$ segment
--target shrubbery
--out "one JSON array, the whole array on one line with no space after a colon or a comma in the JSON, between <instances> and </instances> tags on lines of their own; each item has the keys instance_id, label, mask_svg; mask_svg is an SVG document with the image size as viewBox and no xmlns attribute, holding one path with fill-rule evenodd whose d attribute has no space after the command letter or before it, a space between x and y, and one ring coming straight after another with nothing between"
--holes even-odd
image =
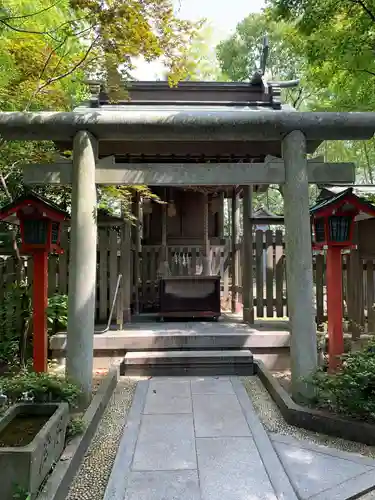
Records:
<instances>
[{"instance_id":1,"label":"shrubbery","mask_svg":"<svg viewBox=\"0 0 375 500\"><path fill-rule=\"evenodd\" d=\"M0 305L0 363L7 364L14 366L19 363L25 365L32 352L32 310L31 289L24 280L10 285L6 289ZM66 295L56 294L48 298L48 307L46 312L47 316L48 332L51 335L59 331L67 329L67 305L68 299Z\"/></svg>"},{"instance_id":2,"label":"shrubbery","mask_svg":"<svg viewBox=\"0 0 375 500\"><path fill-rule=\"evenodd\" d=\"M330 374L324 371L319 371L314 375L310 381L314 386L316 390L316 394L313 404L322 408L325 408L336 413L345 415L364 420L375 422L375 341L372 341L363 351L352 352L344 356L343 361L342 369L336 373Z\"/></svg>"},{"instance_id":3,"label":"shrubbery","mask_svg":"<svg viewBox=\"0 0 375 500\"><path fill-rule=\"evenodd\" d=\"M71 407L75 406L80 395L80 391L78 387L70 383L63 377L51 374L22 371L18 374L10 377L0 377L0 387L2 391L7 397L9 402L13 403L21 399L24 393L28 393L35 403L54 402L67 402Z\"/></svg>"}]
</instances>

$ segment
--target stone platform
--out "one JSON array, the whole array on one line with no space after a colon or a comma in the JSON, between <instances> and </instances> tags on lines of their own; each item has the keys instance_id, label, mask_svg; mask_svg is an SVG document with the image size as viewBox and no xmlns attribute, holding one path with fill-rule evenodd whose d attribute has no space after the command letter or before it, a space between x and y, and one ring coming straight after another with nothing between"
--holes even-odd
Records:
<instances>
[{"instance_id":1,"label":"stone platform","mask_svg":"<svg viewBox=\"0 0 375 500\"><path fill-rule=\"evenodd\" d=\"M119 364L127 352L133 351L202 350L234 350L249 349L256 359L261 359L269 369L276 369L281 370L289 367L289 326L287 321L273 320L259 320L252 326L243 323L240 314L225 314L218 322L202 321L179 321L157 322L154 316L139 316L123 330L111 330L105 333L94 335L94 351L96 367L104 367L108 364ZM50 345L54 359L61 359L65 356L66 338L66 332L51 336Z\"/></svg>"},{"instance_id":2,"label":"stone platform","mask_svg":"<svg viewBox=\"0 0 375 500\"><path fill-rule=\"evenodd\" d=\"M139 383L104 498L106 500L294 500L302 499L329 500L347 500L375 487L375 461L352 454L343 453L276 435L269 436L257 416L248 395L237 377L206 377L166 378L160 377Z\"/></svg>"}]
</instances>

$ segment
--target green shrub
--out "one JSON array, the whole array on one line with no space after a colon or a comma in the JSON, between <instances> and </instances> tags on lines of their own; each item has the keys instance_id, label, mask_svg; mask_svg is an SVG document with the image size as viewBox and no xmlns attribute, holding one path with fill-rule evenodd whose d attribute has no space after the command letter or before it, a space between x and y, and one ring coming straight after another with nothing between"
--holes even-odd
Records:
<instances>
[{"instance_id":1,"label":"green shrub","mask_svg":"<svg viewBox=\"0 0 375 500\"><path fill-rule=\"evenodd\" d=\"M317 392L312 404L328 409L336 413L343 414L364 420L375 421L375 341L372 341L364 350L347 354L343 358L343 364L341 370L332 374L319 370L310 380Z\"/></svg>"},{"instance_id":2,"label":"green shrub","mask_svg":"<svg viewBox=\"0 0 375 500\"><path fill-rule=\"evenodd\" d=\"M69 440L78 435L82 435L85 430L85 423L82 417L78 416L74 417L72 417L69 421L67 428L67 433L66 437L68 441Z\"/></svg>"},{"instance_id":3,"label":"green shrub","mask_svg":"<svg viewBox=\"0 0 375 500\"><path fill-rule=\"evenodd\" d=\"M78 387L66 381L64 377L46 373L39 373L23 371L14 376L8 377L0 377L0 386L3 392L8 398L10 402L15 402L22 398L23 393L27 393L34 398L34 402L68 402L70 406L74 407L81 393Z\"/></svg>"},{"instance_id":4,"label":"green shrub","mask_svg":"<svg viewBox=\"0 0 375 500\"><path fill-rule=\"evenodd\" d=\"M32 309L31 290L26 281L19 281L9 285L6 289L0 305L0 362L9 364L14 366L20 362L23 366L32 353ZM68 296L56 294L48 298L48 306L46 311L47 317L48 332L50 335L67 328Z\"/></svg>"},{"instance_id":5,"label":"green shrub","mask_svg":"<svg viewBox=\"0 0 375 500\"><path fill-rule=\"evenodd\" d=\"M12 499L15 500L31 500L31 494L27 492L28 491L24 488L17 485L15 486L15 490L12 496Z\"/></svg>"},{"instance_id":6,"label":"green shrub","mask_svg":"<svg viewBox=\"0 0 375 500\"><path fill-rule=\"evenodd\" d=\"M53 334L59 332L57 331L66 330L67 326L68 312L68 295L63 295L56 294L51 297L49 297L48 302L47 312L48 330L49 334Z\"/></svg>"},{"instance_id":7,"label":"green shrub","mask_svg":"<svg viewBox=\"0 0 375 500\"><path fill-rule=\"evenodd\" d=\"M27 331L32 312L30 293L29 287L25 281L21 281L8 285L4 293L4 296L0 304L0 362L13 364L18 361L21 347L20 343L23 336L27 335Z\"/></svg>"}]
</instances>

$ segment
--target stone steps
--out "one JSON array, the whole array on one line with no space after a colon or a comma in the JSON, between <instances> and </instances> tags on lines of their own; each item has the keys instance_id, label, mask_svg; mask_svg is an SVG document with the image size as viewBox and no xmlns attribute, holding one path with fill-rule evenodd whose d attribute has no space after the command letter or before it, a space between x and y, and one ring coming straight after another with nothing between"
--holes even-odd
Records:
<instances>
[{"instance_id":1,"label":"stone steps","mask_svg":"<svg viewBox=\"0 0 375 500\"><path fill-rule=\"evenodd\" d=\"M120 366L120 371L121 375L150 375L175 376L194 375L198 376L209 375L250 375L254 374L253 356L250 350L246 349L235 350L189 350L147 351L137 351L127 352Z\"/></svg>"},{"instance_id":2,"label":"stone steps","mask_svg":"<svg viewBox=\"0 0 375 500\"><path fill-rule=\"evenodd\" d=\"M176 349L181 350L189 349L194 350L249 349L253 351L260 349L272 349L289 348L289 332L285 331L275 332L261 332L257 331L243 332L234 330L230 333L217 332L207 333L200 333L192 331L186 332L176 330L155 332L146 330L142 332L132 331L122 331L108 332L102 335L94 335L94 353L101 353L115 351L119 354L131 351L151 351ZM65 352L66 343L66 334L56 334L50 340L50 349L57 354Z\"/></svg>"}]
</instances>

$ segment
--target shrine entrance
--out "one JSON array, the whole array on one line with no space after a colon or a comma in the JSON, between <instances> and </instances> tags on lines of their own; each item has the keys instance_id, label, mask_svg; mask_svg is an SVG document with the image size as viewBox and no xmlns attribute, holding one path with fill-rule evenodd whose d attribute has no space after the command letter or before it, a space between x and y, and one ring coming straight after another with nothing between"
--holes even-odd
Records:
<instances>
[{"instance_id":1,"label":"shrine entrance","mask_svg":"<svg viewBox=\"0 0 375 500\"><path fill-rule=\"evenodd\" d=\"M354 181L354 165L327 163L320 158L307 159L324 139L356 139L373 137L375 127L375 119L372 113L300 113L279 102L280 86L255 77L250 83L183 82L176 88L169 88L166 82L133 82L129 90L130 100L113 106L103 92L93 95L92 100L71 113L0 113L0 132L6 140L53 140L61 150L73 150L73 161L61 160L49 165L27 165L24 170L25 182L31 184L72 184L72 217L69 272L69 315L67 341L67 369L72 379L77 381L86 393L90 392L92 367L97 255L96 249L97 231L95 214L96 200L96 184L119 185L146 185L152 188L191 188L216 186L242 190L243 204L242 285L243 318L248 324L254 321L253 287L249 278L253 271L252 197L255 190L271 184L283 185L286 238L286 268L288 287L288 306L290 319L293 390L297 397L307 389L301 379L317 367L315 321L313 309L313 282L311 238L309 216L308 184L349 183ZM121 298L124 325L131 320L132 298L132 275L139 276L139 258L143 247L140 235L141 222L139 218L134 230L130 224L124 224L122 231L123 248ZM207 224L209 209L206 200L199 227L203 258L203 276L210 276L210 238ZM158 268L162 277L168 272L168 234L162 225ZM133 271L131 254L136 249ZM232 238L231 245L237 245L237 238ZM185 210L190 211L192 204L187 204Z\"/></svg>"}]
</instances>

